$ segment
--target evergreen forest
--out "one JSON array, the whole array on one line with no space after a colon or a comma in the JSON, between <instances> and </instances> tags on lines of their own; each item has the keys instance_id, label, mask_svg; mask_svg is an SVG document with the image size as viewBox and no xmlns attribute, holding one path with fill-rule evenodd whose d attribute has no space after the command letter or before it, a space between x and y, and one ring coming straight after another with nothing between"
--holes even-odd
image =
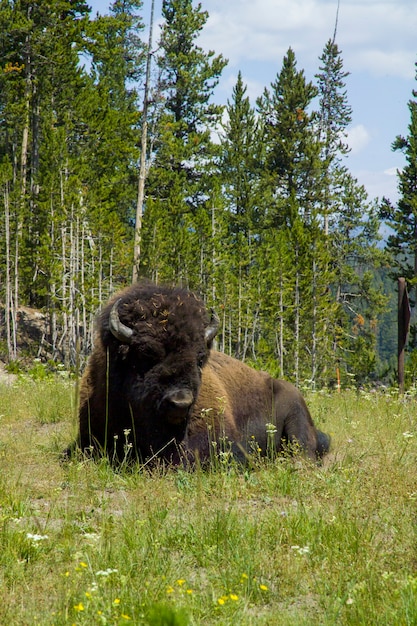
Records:
<instances>
[{"instance_id":1,"label":"evergreen forest","mask_svg":"<svg viewBox=\"0 0 417 626\"><path fill-rule=\"evenodd\" d=\"M398 177L400 200L395 207L388 199L372 200L350 172L346 137L352 114L345 82L348 75L335 36L324 43L314 80L309 81L297 63L296 52L290 47L278 67L275 79L253 103L240 73L225 106L216 101L216 87L227 62L220 51L204 51L198 41L209 16L202 5L186 0L163 0L161 26L148 41L149 21L140 0L114 0L105 15L94 14L83 0L0 0L0 270L1 358L11 363L19 359L19 313L24 306L41 312L46 322L42 355L50 361L73 367L90 353L94 338L94 320L102 304L118 289L141 277L160 283L175 283L198 291L221 318L218 348L274 375L311 387L345 385L395 381L397 338L396 311L396 277L406 276L413 303L417 264L417 92L411 93L409 136L393 138L392 149L404 152L407 164ZM407 362L410 385L415 337L412 331ZM389 226L389 238L381 240L381 225Z\"/></svg>"}]
</instances>

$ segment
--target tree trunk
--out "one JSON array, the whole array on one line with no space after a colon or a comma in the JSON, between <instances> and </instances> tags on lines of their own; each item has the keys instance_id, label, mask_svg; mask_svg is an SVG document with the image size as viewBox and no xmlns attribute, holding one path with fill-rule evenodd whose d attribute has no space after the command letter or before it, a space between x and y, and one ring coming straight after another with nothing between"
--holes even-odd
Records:
<instances>
[{"instance_id":1,"label":"tree trunk","mask_svg":"<svg viewBox=\"0 0 417 626\"><path fill-rule=\"evenodd\" d=\"M8 358L10 360L15 360L17 356L16 325L16 318L14 313L12 288L11 265L10 234L10 215L9 192L9 183L5 181L4 186L5 227L6 261L6 282L5 305L5 314L6 334Z\"/></svg>"},{"instance_id":2,"label":"tree trunk","mask_svg":"<svg viewBox=\"0 0 417 626\"><path fill-rule=\"evenodd\" d=\"M400 395L404 393L405 375L404 363L405 361L405 349L410 319L410 309L406 283L405 278L401 277L398 280L398 382Z\"/></svg>"},{"instance_id":3,"label":"tree trunk","mask_svg":"<svg viewBox=\"0 0 417 626\"><path fill-rule=\"evenodd\" d=\"M280 372L280 376L284 376L284 300L283 287L284 289L283 280L283 274L282 267L280 272L279 295L279 358Z\"/></svg>"},{"instance_id":4,"label":"tree trunk","mask_svg":"<svg viewBox=\"0 0 417 626\"><path fill-rule=\"evenodd\" d=\"M139 276L139 272L141 249L141 237L143 213L144 194L147 171L147 164L146 160L147 146L148 124L147 119L148 113L150 78L152 54L153 21L154 17L154 0L152 0L148 48L146 66L146 75L143 105L142 124L141 143L140 166L139 170L138 193L136 211L136 217L134 239L133 270L132 275L132 282L136 282Z\"/></svg>"},{"instance_id":5,"label":"tree trunk","mask_svg":"<svg viewBox=\"0 0 417 626\"><path fill-rule=\"evenodd\" d=\"M312 297L313 301L312 320L312 336L311 359L311 376L312 384L314 385L316 380L317 364L317 288L316 284L317 276L317 268L316 263L313 259L313 276Z\"/></svg>"},{"instance_id":6,"label":"tree trunk","mask_svg":"<svg viewBox=\"0 0 417 626\"><path fill-rule=\"evenodd\" d=\"M297 246L295 253L296 257L296 265L297 265L295 281L295 291L294 296L295 300L294 305L295 312L294 327L294 366L295 382L297 386L299 383L299 359L300 337L300 291L299 284L300 278L299 267L299 251Z\"/></svg>"}]
</instances>

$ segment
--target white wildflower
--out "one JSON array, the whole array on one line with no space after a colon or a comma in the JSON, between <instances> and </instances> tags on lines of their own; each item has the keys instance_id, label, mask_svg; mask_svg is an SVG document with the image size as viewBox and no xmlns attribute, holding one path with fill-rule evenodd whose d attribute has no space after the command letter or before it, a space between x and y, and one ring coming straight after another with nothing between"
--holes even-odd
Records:
<instances>
[{"instance_id":1,"label":"white wildflower","mask_svg":"<svg viewBox=\"0 0 417 626\"><path fill-rule=\"evenodd\" d=\"M96 533L84 533L84 535L83 535L86 540L92 543L97 543L100 539L100 535Z\"/></svg>"},{"instance_id":2,"label":"white wildflower","mask_svg":"<svg viewBox=\"0 0 417 626\"><path fill-rule=\"evenodd\" d=\"M37 542L48 539L48 535L44 535L28 533L27 532L26 536L28 539L34 542Z\"/></svg>"},{"instance_id":3,"label":"white wildflower","mask_svg":"<svg viewBox=\"0 0 417 626\"><path fill-rule=\"evenodd\" d=\"M100 570L96 572L96 576L100 576L107 577L118 572L118 570L116 569L109 568L105 570Z\"/></svg>"},{"instance_id":4,"label":"white wildflower","mask_svg":"<svg viewBox=\"0 0 417 626\"><path fill-rule=\"evenodd\" d=\"M293 550L299 554L300 555L308 554L310 551L310 550L309 546L303 546L293 545L292 547L291 545L291 550Z\"/></svg>"},{"instance_id":5,"label":"white wildflower","mask_svg":"<svg viewBox=\"0 0 417 626\"><path fill-rule=\"evenodd\" d=\"M276 426L272 423L266 423L265 428L266 426L266 431L268 435L272 435L276 433L277 431L277 430Z\"/></svg>"}]
</instances>

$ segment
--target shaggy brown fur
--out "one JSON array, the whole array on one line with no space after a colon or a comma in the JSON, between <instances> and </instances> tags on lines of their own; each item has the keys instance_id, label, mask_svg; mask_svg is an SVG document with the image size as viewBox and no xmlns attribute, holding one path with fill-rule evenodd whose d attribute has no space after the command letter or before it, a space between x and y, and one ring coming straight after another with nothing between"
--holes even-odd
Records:
<instances>
[{"instance_id":1,"label":"shaggy brown fur","mask_svg":"<svg viewBox=\"0 0 417 626\"><path fill-rule=\"evenodd\" d=\"M187 446L192 450L198 450L200 455L205 459L210 453L207 434L207 425L213 424L217 439L224 435L231 441L241 445L237 447L248 452L256 445L264 454L271 443L271 436L277 451L281 450L289 443L299 444L311 459L317 459L327 452L330 443L327 435L316 430L303 397L294 385L286 381L274 379L266 373L254 370L238 360L213 350L203 371L201 389L189 424ZM268 437L266 424L273 426ZM207 407L213 407L213 411L207 411Z\"/></svg>"},{"instance_id":2,"label":"shaggy brown fur","mask_svg":"<svg viewBox=\"0 0 417 626\"><path fill-rule=\"evenodd\" d=\"M320 457L329 449L329 438L315 428L301 393L290 383L277 380L219 352L210 351L217 324L215 318L210 319L203 302L189 291L178 288L161 287L148 283L139 283L118 294L101 313L95 347L81 383L78 444L82 450L104 451L116 460L122 460L127 453L144 461L154 456L172 463L192 461L197 456L204 462L210 459L214 449L213 442L228 441L236 457L243 459L255 444L264 452L269 444L266 424L273 424L275 448L279 450L288 443L298 443L312 460Z\"/></svg>"}]
</instances>

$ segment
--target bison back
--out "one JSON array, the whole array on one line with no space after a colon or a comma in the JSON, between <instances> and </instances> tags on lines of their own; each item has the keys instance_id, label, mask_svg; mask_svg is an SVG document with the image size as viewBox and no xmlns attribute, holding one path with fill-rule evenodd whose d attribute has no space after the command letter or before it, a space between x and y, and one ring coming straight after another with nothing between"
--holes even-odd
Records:
<instances>
[{"instance_id":1,"label":"bison back","mask_svg":"<svg viewBox=\"0 0 417 626\"><path fill-rule=\"evenodd\" d=\"M271 443L271 431L273 435L273 445L277 451L289 444L298 444L310 458L316 459L329 450L329 437L316 429L304 399L298 389L289 382L274 379L267 373L258 371L237 360L222 353L212 351L207 364L203 371L202 384L189 428L187 445L194 450L203 458L210 454L210 445L219 438L224 438L231 442L233 451L239 449L250 453L254 448L265 454Z\"/></svg>"}]
</instances>

